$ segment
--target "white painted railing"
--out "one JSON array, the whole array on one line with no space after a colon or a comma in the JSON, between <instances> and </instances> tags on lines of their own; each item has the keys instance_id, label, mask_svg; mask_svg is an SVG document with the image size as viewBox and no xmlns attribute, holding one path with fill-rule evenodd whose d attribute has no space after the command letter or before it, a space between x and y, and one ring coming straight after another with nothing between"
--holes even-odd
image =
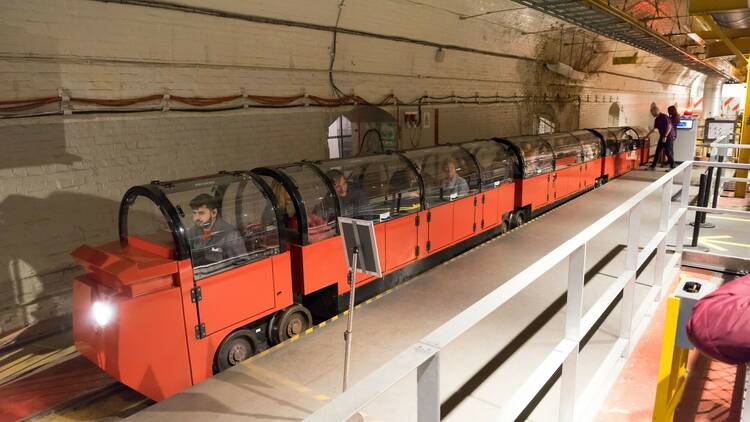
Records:
<instances>
[{"instance_id":1,"label":"white painted railing","mask_svg":"<svg viewBox=\"0 0 750 422\"><path fill-rule=\"evenodd\" d=\"M440 355L444 348L558 264L567 259L569 263L565 332L564 337L509 399L497 417L502 421L515 420L528 406L562 365L559 421L578 421L593 418L596 407L592 403L603 400L603 395L614 381L613 376L624 364L624 360L631 352L647 322L634 318L646 312L635 312L634 294L636 274L655 250L654 283L640 311L654 305L663 295L668 284L679 269L685 233L689 188L693 162L685 162L660 178L581 232L552 251L419 341L405 350L305 419L309 422L326 422L346 420L416 370L417 374L417 404L418 422L440 421ZM629 218L626 265L624 271L587 312L583 313L583 296L587 243L627 214ZM577 391L578 360L581 341L622 291L621 322L618 338L606 359L581 394ZM639 238L643 200L661 189L658 230L639 252ZM670 211L674 179L679 178L682 187L679 206L675 214ZM677 226L675 252L670 258L667 253L667 236Z\"/></svg>"}]
</instances>

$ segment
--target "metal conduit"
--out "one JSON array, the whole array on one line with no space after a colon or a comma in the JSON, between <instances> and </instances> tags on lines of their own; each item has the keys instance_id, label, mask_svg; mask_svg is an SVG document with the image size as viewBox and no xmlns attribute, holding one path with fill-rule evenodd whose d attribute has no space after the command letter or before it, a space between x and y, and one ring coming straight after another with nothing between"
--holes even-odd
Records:
<instances>
[{"instance_id":1,"label":"metal conduit","mask_svg":"<svg viewBox=\"0 0 750 422\"><path fill-rule=\"evenodd\" d=\"M717 75L723 79L735 80L734 78L713 65L703 61L679 47L663 36L641 24L632 17L623 12L597 0L512 0L518 3L581 27L614 40L627 44L668 60L675 62L695 71L709 75Z\"/></svg>"}]
</instances>

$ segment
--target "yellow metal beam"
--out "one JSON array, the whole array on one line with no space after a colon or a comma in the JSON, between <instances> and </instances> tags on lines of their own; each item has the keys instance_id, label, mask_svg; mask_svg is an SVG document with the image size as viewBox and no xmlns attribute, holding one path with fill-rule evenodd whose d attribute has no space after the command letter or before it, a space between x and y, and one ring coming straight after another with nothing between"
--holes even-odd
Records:
<instances>
[{"instance_id":1,"label":"yellow metal beam","mask_svg":"<svg viewBox=\"0 0 750 422\"><path fill-rule=\"evenodd\" d=\"M750 29L736 29L722 28L723 33L729 38L735 40L733 39L739 38L750 37ZM694 32L704 40L721 40L721 34L713 31L714 30L700 31L701 30Z\"/></svg>"},{"instance_id":2,"label":"yellow metal beam","mask_svg":"<svg viewBox=\"0 0 750 422\"><path fill-rule=\"evenodd\" d=\"M750 144L750 113L748 112L750 109L750 90L746 86L745 107L745 111L743 115L741 130L740 144ZM735 185L735 189L734 196L737 198L744 198L746 194L747 184L743 182L737 182ZM746 149L740 149L739 156L739 162L746 164L750 161L750 150ZM745 170L738 170L735 177L746 178L748 172ZM750 81L750 66L748 66L748 77L747 81Z\"/></svg>"},{"instance_id":3,"label":"yellow metal beam","mask_svg":"<svg viewBox=\"0 0 750 422\"><path fill-rule=\"evenodd\" d=\"M748 8L747 0L691 0L689 3L689 15L704 15L708 14L746 9Z\"/></svg>"},{"instance_id":4,"label":"yellow metal beam","mask_svg":"<svg viewBox=\"0 0 750 422\"><path fill-rule=\"evenodd\" d=\"M723 57L741 54L745 51L750 53L750 38L739 38L730 40L734 48L732 48L722 41L710 43L706 45L706 58Z\"/></svg>"},{"instance_id":5,"label":"yellow metal beam","mask_svg":"<svg viewBox=\"0 0 750 422\"><path fill-rule=\"evenodd\" d=\"M750 51L750 39L742 39L732 40L725 34L723 30L714 20L712 16L708 15L699 17L699 19L709 27L711 31L719 34L723 44L731 53L723 55L735 55L737 59L737 66L742 67L747 65L747 60L745 57L745 52ZM714 43L706 47L707 58L716 57L721 57L719 56L710 54L716 54L716 50L720 50L721 43ZM743 44L741 47L737 44L741 40L746 40L748 41L747 45Z\"/></svg>"}]
</instances>

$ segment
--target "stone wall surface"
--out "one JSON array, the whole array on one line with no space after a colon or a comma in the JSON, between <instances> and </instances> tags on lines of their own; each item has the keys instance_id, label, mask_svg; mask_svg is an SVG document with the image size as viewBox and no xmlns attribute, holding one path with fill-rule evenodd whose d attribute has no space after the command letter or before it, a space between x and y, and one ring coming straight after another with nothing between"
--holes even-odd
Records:
<instances>
[{"instance_id":1,"label":"stone wall surface","mask_svg":"<svg viewBox=\"0 0 750 422\"><path fill-rule=\"evenodd\" d=\"M341 90L374 101L392 93L405 101L420 96L494 96L506 98L498 105L425 105L422 110L434 116L431 128L401 129L399 146L406 148L485 137L533 133L536 114L550 114L560 131L608 125L612 104L620 108L619 124L650 126L649 103L687 105L693 84L704 77L643 52L639 64L612 66L612 55L633 53L632 48L580 31L562 31L562 22L508 1L468 1L348 0L343 3L338 27L359 32L337 34L333 77ZM0 119L0 227L0 334L49 318L69 313L71 280L78 271L68 254L80 244L105 242L116 238L117 207L126 188L156 179L167 180L259 165L327 157L326 127L347 108L305 108L251 109L205 113L191 112L103 113ZM0 3L0 101L55 96L60 88L73 97L116 99L155 94L210 97L240 93L283 96L303 93L332 97L328 68L340 0L174 1L195 8L211 7L232 16L209 16L198 10L177 10L84 0L6 0ZM560 61L588 74L585 80L576 82L546 70L544 64ZM383 107L397 117L417 107ZM509 11L467 19L461 17L504 8ZM260 23L258 18L269 18L293 23ZM437 45L443 46L444 60L436 61Z\"/></svg>"}]
</instances>

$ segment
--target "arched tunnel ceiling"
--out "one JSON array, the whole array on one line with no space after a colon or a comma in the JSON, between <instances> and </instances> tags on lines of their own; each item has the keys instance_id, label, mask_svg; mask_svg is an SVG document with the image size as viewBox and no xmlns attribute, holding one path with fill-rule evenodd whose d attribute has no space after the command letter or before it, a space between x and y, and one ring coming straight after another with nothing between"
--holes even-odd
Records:
<instances>
[{"instance_id":1,"label":"arched tunnel ceiling","mask_svg":"<svg viewBox=\"0 0 750 422\"><path fill-rule=\"evenodd\" d=\"M727 79L735 79L738 75L727 61L721 58L704 60L705 48L687 35L695 30L691 27L693 20L689 17L688 0L610 0L606 2L597 0L481 0L461 2L430 2L428 6L440 8L458 15L462 19L479 19L501 26L517 30L524 34L535 34L558 31L563 27L561 20L588 30L583 32L594 33L646 51L702 73ZM427 2L415 0L406 1L427 6ZM538 11L548 14L541 20Z\"/></svg>"}]
</instances>

